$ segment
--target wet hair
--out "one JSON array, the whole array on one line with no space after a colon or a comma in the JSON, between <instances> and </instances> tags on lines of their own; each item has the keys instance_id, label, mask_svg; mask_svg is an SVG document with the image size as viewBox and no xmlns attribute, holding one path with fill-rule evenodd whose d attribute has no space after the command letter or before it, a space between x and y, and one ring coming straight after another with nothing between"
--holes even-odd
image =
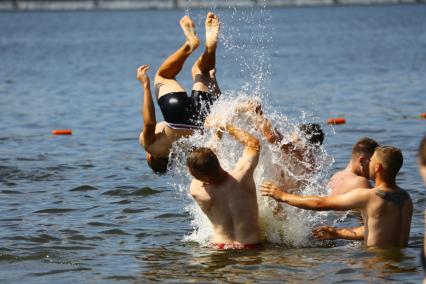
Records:
<instances>
[{"instance_id":1,"label":"wet hair","mask_svg":"<svg viewBox=\"0 0 426 284\"><path fill-rule=\"evenodd\" d=\"M203 147L194 148L187 158L187 165L192 175L197 178L197 177L213 175L219 172L220 168L220 164L217 157L211 149Z\"/></svg>"},{"instance_id":2,"label":"wet hair","mask_svg":"<svg viewBox=\"0 0 426 284\"><path fill-rule=\"evenodd\" d=\"M387 177L391 178L395 178L403 164L403 156L401 150L395 147L389 146L380 146L375 149L375 156L384 169L384 173Z\"/></svg>"},{"instance_id":3,"label":"wet hair","mask_svg":"<svg viewBox=\"0 0 426 284\"><path fill-rule=\"evenodd\" d=\"M371 157L374 153L375 149L380 146L379 145L376 141L368 137L364 137L357 141L355 145L353 146L352 151L352 156L364 156Z\"/></svg>"},{"instance_id":4,"label":"wet hair","mask_svg":"<svg viewBox=\"0 0 426 284\"><path fill-rule=\"evenodd\" d=\"M307 123L309 124L303 124L299 126L299 130L304 134L306 138L311 144L316 145L322 145L324 138L324 133L321 128L319 124L311 123Z\"/></svg>"},{"instance_id":5,"label":"wet hair","mask_svg":"<svg viewBox=\"0 0 426 284\"><path fill-rule=\"evenodd\" d=\"M150 156L149 160L147 157L147 163L150 168L156 173L163 174L167 172L168 161L168 157L158 157Z\"/></svg>"},{"instance_id":6,"label":"wet hair","mask_svg":"<svg viewBox=\"0 0 426 284\"><path fill-rule=\"evenodd\" d=\"M420 163L422 166L426 166L426 135L422 140L420 144L419 150L418 154Z\"/></svg>"}]
</instances>

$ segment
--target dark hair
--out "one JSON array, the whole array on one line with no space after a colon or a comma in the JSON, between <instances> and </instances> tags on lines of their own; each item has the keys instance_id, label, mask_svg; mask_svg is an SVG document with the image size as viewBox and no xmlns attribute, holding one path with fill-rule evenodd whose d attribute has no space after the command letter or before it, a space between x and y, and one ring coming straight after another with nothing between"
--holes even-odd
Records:
<instances>
[{"instance_id":1,"label":"dark hair","mask_svg":"<svg viewBox=\"0 0 426 284\"><path fill-rule=\"evenodd\" d=\"M203 176L208 176L214 174L218 172L220 168L220 164L217 157L211 149L203 147L195 148L189 155L187 159L187 165L192 175L196 177Z\"/></svg>"},{"instance_id":2,"label":"dark hair","mask_svg":"<svg viewBox=\"0 0 426 284\"><path fill-rule=\"evenodd\" d=\"M307 123L309 124L303 124L299 126L299 130L304 133L304 134L306 138L311 144L318 145L322 145L324 138L324 133L321 128L319 124L311 123Z\"/></svg>"},{"instance_id":3,"label":"dark hair","mask_svg":"<svg viewBox=\"0 0 426 284\"><path fill-rule=\"evenodd\" d=\"M364 137L357 141L355 145L353 146L352 151L352 156L358 155L371 157L374 153L375 149L380 146L379 145L376 141L370 138L366 137Z\"/></svg>"},{"instance_id":4,"label":"dark hair","mask_svg":"<svg viewBox=\"0 0 426 284\"><path fill-rule=\"evenodd\" d=\"M150 168L156 173L158 173L162 174L167 172L168 161L168 157L158 157L150 156L149 160L147 157L147 163Z\"/></svg>"},{"instance_id":5,"label":"dark hair","mask_svg":"<svg viewBox=\"0 0 426 284\"><path fill-rule=\"evenodd\" d=\"M418 155L419 155L420 164L423 166L426 166L426 135L422 140L420 144Z\"/></svg>"}]
</instances>

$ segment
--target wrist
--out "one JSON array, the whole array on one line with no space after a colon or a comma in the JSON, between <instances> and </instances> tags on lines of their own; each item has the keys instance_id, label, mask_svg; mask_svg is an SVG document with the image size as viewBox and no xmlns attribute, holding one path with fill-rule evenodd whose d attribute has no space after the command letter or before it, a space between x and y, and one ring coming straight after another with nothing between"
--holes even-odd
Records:
<instances>
[{"instance_id":1,"label":"wrist","mask_svg":"<svg viewBox=\"0 0 426 284\"><path fill-rule=\"evenodd\" d=\"M286 200L287 194L283 192L281 192L280 197L281 201L287 203L287 198Z\"/></svg>"}]
</instances>

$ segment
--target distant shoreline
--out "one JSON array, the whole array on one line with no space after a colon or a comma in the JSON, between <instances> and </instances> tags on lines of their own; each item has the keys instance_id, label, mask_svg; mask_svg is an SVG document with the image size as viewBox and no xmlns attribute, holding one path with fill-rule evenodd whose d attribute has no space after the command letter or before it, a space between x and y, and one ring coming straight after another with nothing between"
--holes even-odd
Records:
<instances>
[{"instance_id":1,"label":"distant shoreline","mask_svg":"<svg viewBox=\"0 0 426 284\"><path fill-rule=\"evenodd\" d=\"M223 8L229 8L238 7L242 8L257 7L262 7L266 4L267 7L282 7L305 6L329 6L352 5L367 5L390 4L425 4L426 0L269 0L265 1L261 0L241 0L239 1L221 0L210 1L206 0L117 0L93 0L89 1L83 0L66 1L68 0L44 1L31 0L23 1L8 1L0 0L0 11L21 11L44 10L137 10L145 10L152 9L165 10L169 9L206 8L212 7Z\"/></svg>"}]
</instances>

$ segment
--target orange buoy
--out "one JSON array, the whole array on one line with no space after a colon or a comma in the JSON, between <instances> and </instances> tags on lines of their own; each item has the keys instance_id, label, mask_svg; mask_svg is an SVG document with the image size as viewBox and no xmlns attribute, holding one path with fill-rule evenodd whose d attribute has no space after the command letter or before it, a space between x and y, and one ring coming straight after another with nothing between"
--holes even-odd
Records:
<instances>
[{"instance_id":1,"label":"orange buoy","mask_svg":"<svg viewBox=\"0 0 426 284\"><path fill-rule=\"evenodd\" d=\"M421 115L420 113L420 118L425 119L426 119L426 113L422 113Z\"/></svg>"},{"instance_id":2,"label":"orange buoy","mask_svg":"<svg viewBox=\"0 0 426 284\"><path fill-rule=\"evenodd\" d=\"M327 120L327 124L334 125L343 124L347 123L346 122L345 118L341 117L339 118L330 118Z\"/></svg>"},{"instance_id":3,"label":"orange buoy","mask_svg":"<svg viewBox=\"0 0 426 284\"><path fill-rule=\"evenodd\" d=\"M63 129L61 130L52 130L52 134L55 135L72 135L72 130L68 129Z\"/></svg>"}]
</instances>

